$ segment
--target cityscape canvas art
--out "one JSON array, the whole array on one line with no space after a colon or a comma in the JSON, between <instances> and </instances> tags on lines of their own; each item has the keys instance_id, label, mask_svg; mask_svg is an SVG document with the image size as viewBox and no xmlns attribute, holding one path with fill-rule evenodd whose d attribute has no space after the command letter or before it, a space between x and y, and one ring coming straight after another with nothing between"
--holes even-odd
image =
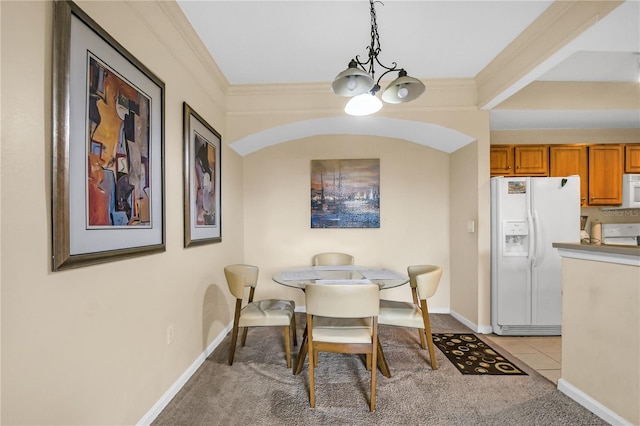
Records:
<instances>
[{"instance_id":1,"label":"cityscape canvas art","mask_svg":"<svg viewBox=\"0 0 640 426\"><path fill-rule=\"evenodd\" d=\"M340 160L311 160L311 228L380 228L380 159L342 159Z\"/></svg>"}]
</instances>

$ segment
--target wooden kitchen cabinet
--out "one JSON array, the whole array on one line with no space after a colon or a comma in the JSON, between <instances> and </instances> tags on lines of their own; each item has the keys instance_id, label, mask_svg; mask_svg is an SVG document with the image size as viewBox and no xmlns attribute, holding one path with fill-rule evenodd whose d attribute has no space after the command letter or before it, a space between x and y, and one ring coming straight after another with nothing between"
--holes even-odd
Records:
<instances>
[{"instance_id":1,"label":"wooden kitchen cabinet","mask_svg":"<svg viewBox=\"0 0 640 426\"><path fill-rule=\"evenodd\" d=\"M513 174L513 146L499 146L495 145L490 147L490 168L491 176L508 176Z\"/></svg>"},{"instance_id":2,"label":"wooden kitchen cabinet","mask_svg":"<svg viewBox=\"0 0 640 426\"><path fill-rule=\"evenodd\" d=\"M640 144L626 144L625 147L625 162L624 173L640 173Z\"/></svg>"},{"instance_id":3,"label":"wooden kitchen cabinet","mask_svg":"<svg viewBox=\"0 0 640 426\"><path fill-rule=\"evenodd\" d=\"M615 205L620 205L622 202L622 178L624 167L624 151L622 145L612 144L604 144L600 145L588 145L588 204L592 206Z\"/></svg>"},{"instance_id":4,"label":"wooden kitchen cabinet","mask_svg":"<svg viewBox=\"0 0 640 426\"><path fill-rule=\"evenodd\" d=\"M536 145L532 146L514 146L514 156L515 174L517 175L532 176L548 176L549 170L549 146L545 145Z\"/></svg>"},{"instance_id":5,"label":"wooden kitchen cabinet","mask_svg":"<svg viewBox=\"0 0 640 426\"><path fill-rule=\"evenodd\" d=\"M549 176L549 145L494 145L490 147L490 168L492 176Z\"/></svg>"},{"instance_id":6,"label":"wooden kitchen cabinet","mask_svg":"<svg viewBox=\"0 0 640 426\"><path fill-rule=\"evenodd\" d=\"M564 177L572 175L580 175L580 198L581 206L587 206L588 186L588 154L586 145L551 145L549 149L550 154L549 167L549 176L556 177Z\"/></svg>"}]
</instances>

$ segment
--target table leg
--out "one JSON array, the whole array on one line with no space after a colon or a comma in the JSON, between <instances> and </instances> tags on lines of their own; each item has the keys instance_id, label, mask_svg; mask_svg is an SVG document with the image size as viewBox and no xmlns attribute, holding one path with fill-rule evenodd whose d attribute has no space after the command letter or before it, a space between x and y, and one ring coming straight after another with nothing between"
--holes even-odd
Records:
<instances>
[{"instance_id":1,"label":"table leg","mask_svg":"<svg viewBox=\"0 0 640 426\"><path fill-rule=\"evenodd\" d=\"M380 340L378 338L377 357L377 363L378 367L384 376L388 378L391 378L391 374L385 357L384 354Z\"/></svg>"},{"instance_id":2,"label":"table leg","mask_svg":"<svg viewBox=\"0 0 640 426\"><path fill-rule=\"evenodd\" d=\"M308 349L307 327L305 326L301 343L297 359L293 370L293 374L295 375L299 374L302 370L307 353Z\"/></svg>"}]
</instances>

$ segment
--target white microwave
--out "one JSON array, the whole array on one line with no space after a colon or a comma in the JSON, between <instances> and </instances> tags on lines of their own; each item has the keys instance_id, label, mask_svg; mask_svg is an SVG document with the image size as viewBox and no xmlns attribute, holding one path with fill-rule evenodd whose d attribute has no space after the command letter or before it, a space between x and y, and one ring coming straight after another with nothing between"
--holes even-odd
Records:
<instances>
[{"instance_id":1,"label":"white microwave","mask_svg":"<svg viewBox=\"0 0 640 426\"><path fill-rule=\"evenodd\" d=\"M640 174L623 174L622 199L622 204L621 208L640 208Z\"/></svg>"}]
</instances>

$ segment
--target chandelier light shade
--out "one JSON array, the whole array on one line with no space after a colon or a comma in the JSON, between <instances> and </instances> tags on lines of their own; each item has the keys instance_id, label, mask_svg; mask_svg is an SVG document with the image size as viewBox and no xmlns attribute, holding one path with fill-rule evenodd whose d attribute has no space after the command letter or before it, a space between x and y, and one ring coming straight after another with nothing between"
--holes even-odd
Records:
<instances>
[{"instance_id":1,"label":"chandelier light shade","mask_svg":"<svg viewBox=\"0 0 640 426\"><path fill-rule=\"evenodd\" d=\"M370 75L358 67L357 61L353 60L350 63L348 68L340 73L335 79L332 85L332 89L335 94L348 97L357 96L368 92L373 88L375 83Z\"/></svg>"},{"instance_id":2,"label":"chandelier light shade","mask_svg":"<svg viewBox=\"0 0 640 426\"><path fill-rule=\"evenodd\" d=\"M382 94L382 99L388 103L397 104L411 101L419 97L425 90L425 86L420 80L406 75L406 71L400 70L398 78L390 83Z\"/></svg>"},{"instance_id":3,"label":"chandelier light shade","mask_svg":"<svg viewBox=\"0 0 640 426\"><path fill-rule=\"evenodd\" d=\"M344 110L348 114L354 116L363 116L373 114L382 108L382 102L373 94L369 92L364 93L351 98L346 105Z\"/></svg>"},{"instance_id":4,"label":"chandelier light shade","mask_svg":"<svg viewBox=\"0 0 640 426\"><path fill-rule=\"evenodd\" d=\"M398 71L398 77L388 85L382 94L382 100L388 103L397 104L408 102L417 98L425 91L425 85L419 80L409 76L405 70L397 67L395 61L390 67L382 64L378 58L381 48L377 26L376 14L374 4L376 0L369 0L370 4L371 26L371 44L367 47L368 53L368 59L364 62L357 56L349 62L348 68L337 75L332 84L332 91L339 96L353 97L345 106L345 113L352 115L370 115L382 109L382 102L375 96L380 89L380 80L389 73ZM383 69L376 81L376 64Z\"/></svg>"}]
</instances>

